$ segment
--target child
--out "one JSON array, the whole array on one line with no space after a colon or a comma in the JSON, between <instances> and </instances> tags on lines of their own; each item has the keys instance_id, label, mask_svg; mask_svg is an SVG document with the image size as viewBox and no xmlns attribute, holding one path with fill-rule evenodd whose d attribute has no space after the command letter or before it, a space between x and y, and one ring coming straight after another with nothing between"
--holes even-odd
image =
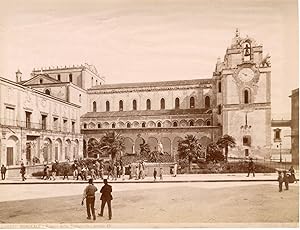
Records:
<instances>
[{"instance_id":1,"label":"child","mask_svg":"<svg viewBox=\"0 0 300 230\"><path fill-rule=\"evenodd\" d=\"M153 176L154 177L154 181L156 181L157 172L155 167L154 169Z\"/></svg>"},{"instance_id":2,"label":"child","mask_svg":"<svg viewBox=\"0 0 300 230\"><path fill-rule=\"evenodd\" d=\"M285 183L285 190L289 190L289 179L287 174L285 170L284 173L283 178L283 182Z\"/></svg>"},{"instance_id":3,"label":"child","mask_svg":"<svg viewBox=\"0 0 300 230\"><path fill-rule=\"evenodd\" d=\"M278 176L279 188L279 192L282 192L282 189L283 179L281 171L278 171Z\"/></svg>"}]
</instances>

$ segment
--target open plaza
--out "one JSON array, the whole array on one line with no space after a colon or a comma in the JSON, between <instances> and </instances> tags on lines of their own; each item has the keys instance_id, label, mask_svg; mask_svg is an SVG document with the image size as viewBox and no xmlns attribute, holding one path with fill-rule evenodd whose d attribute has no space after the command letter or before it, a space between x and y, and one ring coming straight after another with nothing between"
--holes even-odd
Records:
<instances>
[{"instance_id":1,"label":"open plaza","mask_svg":"<svg viewBox=\"0 0 300 230\"><path fill-rule=\"evenodd\" d=\"M278 192L278 183L272 174L267 175L259 174L255 178L251 177L247 179L244 175L180 175L176 178L168 176L163 181L153 182L152 178L147 178L143 181L119 181L110 183L113 189L112 213L112 220L109 220L106 208L103 217L98 217L95 221L86 219L86 213L85 206L80 205L86 182L77 183L71 180L67 182L60 180L48 183L40 180L31 180L24 184L14 181L0 184L1 195L0 200L0 218L1 226L7 228L12 226L31 227L41 226L64 227L164 227L268 227L297 227L299 222L299 188L298 184L290 184L289 191ZM100 195L97 191L95 207L98 214L100 207ZM96 180L95 185L99 190L102 185L102 180Z\"/></svg>"}]
</instances>

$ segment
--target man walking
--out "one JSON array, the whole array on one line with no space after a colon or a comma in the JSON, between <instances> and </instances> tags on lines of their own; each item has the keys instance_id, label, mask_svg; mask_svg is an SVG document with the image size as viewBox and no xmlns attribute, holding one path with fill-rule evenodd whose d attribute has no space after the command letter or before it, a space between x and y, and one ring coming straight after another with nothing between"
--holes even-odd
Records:
<instances>
[{"instance_id":1,"label":"man walking","mask_svg":"<svg viewBox=\"0 0 300 230\"><path fill-rule=\"evenodd\" d=\"M95 193L97 190L97 189L93 184L93 179L89 179L88 183L90 184L85 188L83 195L83 198L81 203L83 206L84 202L84 199L86 199L87 218L87 219L91 219L91 214L92 212L93 220L96 220L95 210L94 205L95 207Z\"/></svg>"},{"instance_id":2,"label":"man walking","mask_svg":"<svg viewBox=\"0 0 300 230\"><path fill-rule=\"evenodd\" d=\"M1 167L1 179L4 180L5 180L6 171L8 170L6 168L3 164Z\"/></svg>"},{"instance_id":3,"label":"man walking","mask_svg":"<svg viewBox=\"0 0 300 230\"><path fill-rule=\"evenodd\" d=\"M104 179L103 182L104 182L104 186L101 188L100 193L102 193L100 199L102 201L101 204L101 212L97 215L99 216L103 216L103 213L106 202L108 206L109 220L111 220L112 216L111 201L113 198L111 194L112 190L112 186L110 185L108 185L107 179Z\"/></svg>"},{"instance_id":4,"label":"man walking","mask_svg":"<svg viewBox=\"0 0 300 230\"><path fill-rule=\"evenodd\" d=\"M25 181L27 179L25 177L26 169L23 162L22 164L21 162L21 166L20 173L22 177L22 181Z\"/></svg>"},{"instance_id":5,"label":"man walking","mask_svg":"<svg viewBox=\"0 0 300 230\"><path fill-rule=\"evenodd\" d=\"M250 161L248 165L248 174L247 176L248 178L251 172L253 173L253 177L255 177L255 168L254 163L252 158L250 158Z\"/></svg>"}]
</instances>

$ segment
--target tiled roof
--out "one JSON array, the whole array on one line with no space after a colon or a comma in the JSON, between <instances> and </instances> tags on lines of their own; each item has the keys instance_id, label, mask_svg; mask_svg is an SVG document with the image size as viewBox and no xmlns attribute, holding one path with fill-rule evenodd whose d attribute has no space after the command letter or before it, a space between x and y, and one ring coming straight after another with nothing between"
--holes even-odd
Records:
<instances>
[{"instance_id":1,"label":"tiled roof","mask_svg":"<svg viewBox=\"0 0 300 230\"><path fill-rule=\"evenodd\" d=\"M124 111L120 111L100 112L89 112L80 117L83 118L89 118L110 117L124 117L133 116L131 117L138 116L156 116L179 115L200 114L207 114L211 113L211 110L205 109L179 109L177 110L140 110Z\"/></svg>"},{"instance_id":2,"label":"tiled roof","mask_svg":"<svg viewBox=\"0 0 300 230\"><path fill-rule=\"evenodd\" d=\"M211 84L212 80L213 79L195 79L191 80L185 80L169 81L149 82L128 83L111 84L107 84L99 85L95 86L88 90L103 89L116 89L123 88L121 89L128 88L133 88L150 87L154 87L171 86L175 86L194 85L207 84Z\"/></svg>"}]
</instances>

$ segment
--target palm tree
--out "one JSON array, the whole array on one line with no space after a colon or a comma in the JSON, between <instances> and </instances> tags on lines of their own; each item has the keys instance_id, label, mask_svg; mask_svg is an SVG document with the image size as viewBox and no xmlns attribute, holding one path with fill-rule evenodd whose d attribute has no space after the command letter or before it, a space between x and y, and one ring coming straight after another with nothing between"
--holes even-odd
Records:
<instances>
[{"instance_id":1,"label":"palm tree","mask_svg":"<svg viewBox=\"0 0 300 230\"><path fill-rule=\"evenodd\" d=\"M212 161L213 162L217 162L222 161L224 160L224 156L222 152L222 150L216 143L212 142L213 143L208 144L206 150L206 161L208 162Z\"/></svg>"},{"instance_id":2,"label":"palm tree","mask_svg":"<svg viewBox=\"0 0 300 230\"><path fill-rule=\"evenodd\" d=\"M93 157L98 154L103 155L104 153L103 148L100 147L100 142L99 142L95 139L93 138L89 140L87 150L87 156L89 157Z\"/></svg>"},{"instance_id":3,"label":"palm tree","mask_svg":"<svg viewBox=\"0 0 300 230\"><path fill-rule=\"evenodd\" d=\"M100 148L104 150L110 154L112 159L113 164L117 158L119 158L121 154L121 152L125 150L124 139L118 132L118 134L115 132L108 132L101 138L100 143Z\"/></svg>"},{"instance_id":4,"label":"palm tree","mask_svg":"<svg viewBox=\"0 0 300 230\"><path fill-rule=\"evenodd\" d=\"M204 157L205 153L204 149L199 142L199 140L193 135L187 135L184 140L179 141L178 146L178 148L179 158L183 159L187 159L189 164L189 173L191 170L191 163L193 159L194 158L199 159L197 158Z\"/></svg>"},{"instance_id":5,"label":"palm tree","mask_svg":"<svg viewBox=\"0 0 300 230\"><path fill-rule=\"evenodd\" d=\"M225 151L225 160L228 161L228 147L234 148L236 146L236 142L234 138L234 137L231 136L227 134L224 135L220 138L219 139L216 144L221 148L223 149L224 147Z\"/></svg>"}]
</instances>

